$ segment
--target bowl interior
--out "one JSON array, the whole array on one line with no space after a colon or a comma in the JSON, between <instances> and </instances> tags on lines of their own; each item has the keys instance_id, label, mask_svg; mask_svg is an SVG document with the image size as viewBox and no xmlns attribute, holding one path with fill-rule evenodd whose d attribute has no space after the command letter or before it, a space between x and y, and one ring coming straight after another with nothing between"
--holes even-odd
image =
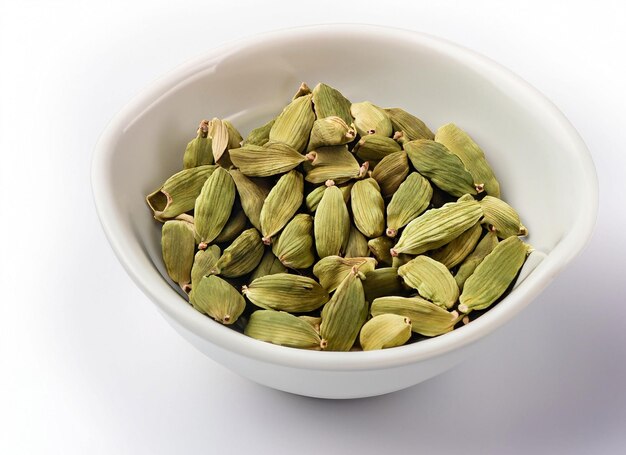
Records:
<instances>
[{"instance_id":1,"label":"bowl interior","mask_svg":"<svg viewBox=\"0 0 626 455\"><path fill-rule=\"evenodd\" d=\"M96 202L105 230L124 266L138 283L164 310L186 316L197 331L223 333L222 327L205 317L184 312L193 312L166 282L160 251L160 227L152 218L143 198L182 166L182 155L201 118L230 118L243 135L280 112L303 80L312 87L322 81L339 89L353 102L367 100L384 107L401 107L424 120L432 130L452 121L467 131L483 149L500 182L504 199L517 209L530 233L527 241L548 256L509 297L512 307L521 306L541 289L584 245L595 220L597 186L592 162L576 132L551 104L512 74L485 59L457 46L416 33L362 26L329 26L300 29L259 36L215 51L166 75L124 109L106 131L95 154L93 176ZM481 331L494 327L507 318L498 304L501 320L486 321ZM426 350L418 343L405 348ZM438 338L463 336L453 333Z\"/></svg>"}]
</instances>

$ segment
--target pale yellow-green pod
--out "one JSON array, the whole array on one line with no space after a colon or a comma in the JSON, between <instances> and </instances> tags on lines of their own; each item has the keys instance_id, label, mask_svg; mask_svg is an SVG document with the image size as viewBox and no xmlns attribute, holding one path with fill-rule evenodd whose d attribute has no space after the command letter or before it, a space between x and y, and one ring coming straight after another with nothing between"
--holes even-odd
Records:
<instances>
[{"instance_id":1,"label":"pale yellow-green pod","mask_svg":"<svg viewBox=\"0 0 626 455\"><path fill-rule=\"evenodd\" d=\"M405 344L411 338L411 322L408 317L392 314L382 314L374 317L365 323L361 330L359 339L361 347L365 351L382 349L400 346Z\"/></svg>"}]
</instances>

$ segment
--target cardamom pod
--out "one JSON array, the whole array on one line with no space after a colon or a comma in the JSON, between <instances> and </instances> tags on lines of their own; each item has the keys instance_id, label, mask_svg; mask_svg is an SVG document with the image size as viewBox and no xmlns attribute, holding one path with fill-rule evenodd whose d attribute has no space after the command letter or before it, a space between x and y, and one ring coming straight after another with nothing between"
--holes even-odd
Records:
<instances>
[{"instance_id":1,"label":"cardamom pod","mask_svg":"<svg viewBox=\"0 0 626 455\"><path fill-rule=\"evenodd\" d=\"M268 245L271 243L271 238L277 234L289 221L295 214L302 203L303 195L303 176L295 169L280 177L280 178L265 200L260 215L261 231L263 235L263 242Z\"/></svg>"},{"instance_id":2,"label":"cardamom pod","mask_svg":"<svg viewBox=\"0 0 626 455\"><path fill-rule=\"evenodd\" d=\"M309 87L306 83L307 82L302 82L300 86L292 98L292 101L302 96L308 95L312 93L310 88Z\"/></svg>"},{"instance_id":3,"label":"cardamom pod","mask_svg":"<svg viewBox=\"0 0 626 455\"><path fill-rule=\"evenodd\" d=\"M473 251L461 264L455 276L455 280L460 290L462 291L466 280L472 275L476 268L482 261L495 247L498 243L498 239L495 233L489 231L480 241Z\"/></svg>"},{"instance_id":4,"label":"cardamom pod","mask_svg":"<svg viewBox=\"0 0 626 455\"><path fill-rule=\"evenodd\" d=\"M340 255L344 250L348 240L350 229L350 217L341 190L335 186L333 182L329 181L316 211L314 221L314 233L316 248L319 257L323 258L327 256Z\"/></svg>"},{"instance_id":5,"label":"cardamom pod","mask_svg":"<svg viewBox=\"0 0 626 455\"><path fill-rule=\"evenodd\" d=\"M393 134L393 129L391 121L385 111L379 107L372 104L371 102L365 101L366 102L352 103L350 110L352 117L354 117L354 124L358 133L362 138L368 135L376 134L390 138Z\"/></svg>"},{"instance_id":6,"label":"cardamom pod","mask_svg":"<svg viewBox=\"0 0 626 455\"><path fill-rule=\"evenodd\" d=\"M353 125L347 124L341 117L335 116L331 116L318 119L313 123L308 146L308 151L319 147L343 145L353 141L356 136L356 131Z\"/></svg>"},{"instance_id":7,"label":"cardamom pod","mask_svg":"<svg viewBox=\"0 0 626 455\"><path fill-rule=\"evenodd\" d=\"M435 304L419 297L403 297L392 296L388 297L381 297L374 300L371 306L371 315L376 316L383 314L395 314L409 318L412 322L411 327L412 331L422 335L431 337L436 336L452 331L456 323L459 322L459 314L455 311L450 312Z\"/></svg>"},{"instance_id":8,"label":"cardamom pod","mask_svg":"<svg viewBox=\"0 0 626 455\"><path fill-rule=\"evenodd\" d=\"M287 269L273 253L270 249L266 249L262 258L259 264L256 268L252 273L250 277L251 282L263 276L276 274L279 273L286 273Z\"/></svg>"},{"instance_id":9,"label":"cardamom pod","mask_svg":"<svg viewBox=\"0 0 626 455\"><path fill-rule=\"evenodd\" d=\"M281 142L290 146L300 152L304 152L306 147L313 124L315 120L315 115L312 106L312 95L305 95L296 98L288 105L283 110L276 120L270 130L269 139L275 142Z\"/></svg>"},{"instance_id":10,"label":"cardamom pod","mask_svg":"<svg viewBox=\"0 0 626 455\"><path fill-rule=\"evenodd\" d=\"M241 143L244 141L241 135L234 125L228 120L223 120L223 125L227 128L229 141L228 141L227 150L241 147Z\"/></svg>"},{"instance_id":11,"label":"cardamom pod","mask_svg":"<svg viewBox=\"0 0 626 455\"><path fill-rule=\"evenodd\" d=\"M183 170L169 177L160 188L147 196L146 201L153 212L155 220L163 221L174 218L179 215L192 210L204 184L214 171L217 166L211 165L203 165Z\"/></svg>"},{"instance_id":12,"label":"cardamom pod","mask_svg":"<svg viewBox=\"0 0 626 455\"><path fill-rule=\"evenodd\" d=\"M374 317L365 323L360 332L360 344L364 351L388 348L404 345L411 338L411 320L403 316L392 314L382 314Z\"/></svg>"},{"instance_id":13,"label":"cardamom pod","mask_svg":"<svg viewBox=\"0 0 626 455\"><path fill-rule=\"evenodd\" d=\"M397 269L393 267L384 267L373 270L367 272L363 281L363 285L366 298L367 301L370 302L379 297L387 296L402 295L406 294L407 290L397 272Z\"/></svg>"},{"instance_id":14,"label":"cardamom pod","mask_svg":"<svg viewBox=\"0 0 626 455\"><path fill-rule=\"evenodd\" d=\"M284 311L264 310L257 310L251 314L250 318L245 328L244 333L246 335L259 340L269 342L277 345L303 349L320 350L320 345L321 341L319 333L315 331L312 325L298 317Z\"/></svg>"},{"instance_id":15,"label":"cardamom pod","mask_svg":"<svg viewBox=\"0 0 626 455\"><path fill-rule=\"evenodd\" d=\"M248 145L238 148L229 150L231 160L236 167L245 175L251 177L266 177L287 172L296 167L308 159L295 149L286 144L272 142L268 142L263 146Z\"/></svg>"},{"instance_id":16,"label":"cardamom pod","mask_svg":"<svg viewBox=\"0 0 626 455\"><path fill-rule=\"evenodd\" d=\"M426 125L423 121L400 108L386 108L384 110L390 119L395 132L402 131L405 137L408 141L418 139L433 139L434 135L430 129Z\"/></svg>"},{"instance_id":17,"label":"cardamom pod","mask_svg":"<svg viewBox=\"0 0 626 455\"><path fill-rule=\"evenodd\" d=\"M220 233L214 240L215 243L222 243L229 242L235 239L247 227L248 218L242 210L238 203L235 203L230 216L224 227Z\"/></svg>"},{"instance_id":18,"label":"cardamom pod","mask_svg":"<svg viewBox=\"0 0 626 455\"><path fill-rule=\"evenodd\" d=\"M386 156L376 165L370 176L377 181L381 189L381 194L386 198L392 196L406 178L409 172L407 153L403 151L399 151Z\"/></svg>"},{"instance_id":19,"label":"cardamom pod","mask_svg":"<svg viewBox=\"0 0 626 455\"><path fill-rule=\"evenodd\" d=\"M350 231L346 247L344 256L347 258L364 257L369 255L368 241L366 237L351 223Z\"/></svg>"},{"instance_id":20,"label":"cardamom pod","mask_svg":"<svg viewBox=\"0 0 626 455\"><path fill-rule=\"evenodd\" d=\"M414 254L416 255L442 246L454 239L471 227L482 217L482 210L477 200L448 203L438 209L431 209L409 223L404 230L397 243L391 251L392 256L402 253Z\"/></svg>"},{"instance_id":21,"label":"cardamom pod","mask_svg":"<svg viewBox=\"0 0 626 455\"><path fill-rule=\"evenodd\" d=\"M357 271L366 274L375 269L376 263L376 259L367 257L343 258L339 256L326 256L316 263L313 269L313 273L318 279L321 285L329 292L334 291L341 283L348 274Z\"/></svg>"},{"instance_id":22,"label":"cardamom pod","mask_svg":"<svg viewBox=\"0 0 626 455\"><path fill-rule=\"evenodd\" d=\"M475 143L467 133L454 124L450 123L439 128L435 136L435 140L445 146L449 150L460 158L466 168L472 176L475 184L483 187L485 192L489 195L500 198L500 186L491 168L486 160L484 153L480 147Z\"/></svg>"},{"instance_id":23,"label":"cardamom pod","mask_svg":"<svg viewBox=\"0 0 626 455\"><path fill-rule=\"evenodd\" d=\"M385 230L384 201L377 182L371 178L358 181L353 185L351 192L351 206L355 226L368 238L378 237L382 235Z\"/></svg>"},{"instance_id":24,"label":"cardamom pod","mask_svg":"<svg viewBox=\"0 0 626 455\"><path fill-rule=\"evenodd\" d=\"M484 215L482 222L488 229L494 231L499 238L504 239L511 236L527 235L527 230L522 224L518 213L509 204L498 198L490 196L485 196L480 202Z\"/></svg>"},{"instance_id":25,"label":"cardamom pod","mask_svg":"<svg viewBox=\"0 0 626 455\"><path fill-rule=\"evenodd\" d=\"M241 172L232 168L229 172L236 186L243 211L250 221L253 226L261 230L260 214L265 200L271 189L267 181L256 179L251 179L247 177Z\"/></svg>"},{"instance_id":26,"label":"cardamom pod","mask_svg":"<svg viewBox=\"0 0 626 455\"><path fill-rule=\"evenodd\" d=\"M326 303L329 298L327 291L313 279L303 276L284 273L268 275L256 279L247 286L243 286L242 292L253 304L262 308L292 312L309 312L317 309Z\"/></svg>"},{"instance_id":27,"label":"cardamom pod","mask_svg":"<svg viewBox=\"0 0 626 455\"><path fill-rule=\"evenodd\" d=\"M449 269L451 269L462 262L476 247L483 231L479 223L478 223L444 246L432 252L431 258L443 264Z\"/></svg>"},{"instance_id":28,"label":"cardamom pod","mask_svg":"<svg viewBox=\"0 0 626 455\"><path fill-rule=\"evenodd\" d=\"M410 160L413 165L420 173L428 178L437 186L441 189L450 194L457 197L466 194L477 194L479 189L482 191L482 186L474 183L473 177L466 169L461 159L456 155L452 153L441 143L426 139L419 139L404 144L404 149L407 153Z\"/></svg>"},{"instance_id":29,"label":"cardamom pod","mask_svg":"<svg viewBox=\"0 0 626 455\"><path fill-rule=\"evenodd\" d=\"M316 116L319 119L334 116L340 117L347 124L351 124L353 120L350 110L351 102L344 97L339 91L323 83L319 83L314 88L312 92L312 99Z\"/></svg>"},{"instance_id":30,"label":"cardamom pod","mask_svg":"<svg viewBox=\"0 0 626 455\"><path fill-rule=\"evenodd\" d=\"M415 255L406 254L402 253L400 253L395 256L392 257L392 267L397 269L398 268L407 263L416 257Z\"/></svg>"},{"instance_id":31,"label":"cardamom pod","mask_svg":"<svg viewBox=\"0 0 626 455\"><path fill-rule=\"evenodd\" d=\"M406 264L398 268L398 275L403 278L404 282L412 288L417 289L420 295L425 298L442 307L449 309L453 307L459 297L459 289L452 275L446 266L427 256L420 255L410 261Z\"/></svg>"},{"instance_id":32,"label":"cardamom pod","mask_svg":"<svg viewBox=\"0 0 626 455\"><path fill-rule=\"evenodd\" d=\"M388 237L395 238L399 229L403 227L416 218L428 208L432 197L433 191L429 181L416 172L412 172L401 184L398 189L393 195L387 209L387 225L386 234Z\"/></svg>"},{"instance_id":33,"label":"cardamom pod","mask_svg":"<svg viewBox=\"0 0 626 455\"><path fill-rule=\"evenodd\" d=\"M252 145L261 146L269 141L269 134L272 127L276 119L274 118L269 121L265 124L259 127L252 130L243 142L241 146L247 146Z\"/></svg>"},{"instance_id":34,"label":"cardamom pod","mask_svg":"<svg viewBox=\"0 0 626 455\"><path fill-rule=\"evenodd\" d=\"M388 266L392 266L392 256L390 252L394 245L394 241L388 237L384 236L379 236L368 241L368 247L371 252L379 263Z\"/></svg>"},{"instance_id":35,"label":"cardamom pod","mask_svg":"<svg viewBox=\"0 0 626 455\"><path fill-rule=\"evenodd\" d=\"M197 251L195 255L191 272L191 281L192 291L199 283L203 277L210 274L214 270L218 260L221 255L221 249L216 245L211 245L206 249Z\"/></svg>"},{"instance_id":36,"label":"cardamom pod","mask_svg":"<svg viewBox=\"0 0 626 455\"><path fill-rule=\"evenodd\" d=\"M197 131L197 137L189 142L186 147L183 158L183 168L188 169L203 165L213 165L212 144L212 140L208 136L208 120L202 120Z\"/></svg>"},{"instance_id":37,"label":"cardamom pod","mask_svg":"<svg viewBox=\"0 0 626 455\"><path fill-rule=\"evenodd\" d=\"M351 179L356 178L362 175L364 171L352 154L348 150L348 145L340 145L342 146L324 147L308 152L306 156L309 161L304 166L307 181L316 184L322 183L328 180L332 180L337 183L341 183Z\"/></svg>"},{"instance_id":38,"label":"cardamom pod","mask_svg":"<svg viewBox=\"0 0 626 455\"><path fill-rule=\"evenodd\" d=\"M173 281L177 283L185 292L189 292L189 285L191 281L191 270L193 265L195 245L193 225L187 222L178 220L168 220L163 224L161 241L162 249L162 255L165 265L167 273Z\"/></svg>"},{"instance_id":39,"label":"cardamom pod","mask_svg":"<svg viewBox=\"0 0 626 455\"><path fill-rule=\"evenodd\" d=\"M190 296L193 306L199 309L222 324L229 325L234 324L245 309L245 301L241 294L232 286L227 282L220 278L214 275L209 275L202 278Z\"/></svg>"},{"instance_id":40,"label":"cardamom pod","mask_svg":"<svg viewBox=\"0 0 626 455\"><path fill-rule=\"evenodd\" d=\"M365 299L363 286L357 272L351 272L341 283L331 298L323 308L321 313L322 321L320 327L321 343L322 349L332 351L348 351L353 346L361 328L367 319L368 309L368 304Z\"/></svg>"},{"instance_id":41,"label":"cardamom pod","mask_svg":"<svg viewBox=\"0 0 626 455\"><path fill-rule=\"evenodd\" d=\"M320 327L321 321L321 317L317 317L305 315L300 315L302 316L298 316L299 319L306 322L312 326L316 332L317 333L319 334Z\"/></svg>"},{"instance_id":42,"label":"cardamom pod","mask_svg":"<svg viewBox=\"0 0 626 455\"><path fill-rule=\"evenodd\" d=\"M215 267L216 273L228 278L239 277L247 274L253 271L259 264L264 253L264 246L258 231L254 227L244 231L233 241L231 245L224 250Z\"/></svg>"},{"instance_id":43,"label":"cardamom pod","mask_svg":"<svg viewBox=\"0 0 626 455\"><path fill-rule=\"evenodd\" d=\"M228 172L221 167L217 167L210 177L206 181L195 203L194 218L195 227L201 241L198 249L203 249L217 237L224 227L230 216L233 206L235 198L235 185L232 178Z\"/></svg>"},{"instance_id":44,"label":"cardamom pod","mask_svg":"<svg viewBox=\"0 0 626 455\"><path fill-rule=\"evenodd\" d=\"M225 153L228 147L229 141L229 129L220 118L214 118L209 122L208 129L208 135L212 140L212 151L215 163L218 163L224 165L228 164L229 159Z\"/></svg>"},{"instance_id":45,"label":"cardamom pod","mask_svg":"<svg viewBox=\"0 0 626 455\"><path fill-rule=\"evenodd\" d=\"M380 161L389 155L398 152L402 150L401 146L395 141L389 137L378 134L370 134L362 137L361 138L354 147L353 151L361 160L374 162L375 163Z\"/></svg>"},{"instance_id":46,"label":"cardamom pod","mask_svg":"<svg viewBox=\"0 0 626 455\"><path fill-rule=\"evenodd\" d=\"M458 308L460 312L465 313L474 310L481 310L489 307L501 296L512 283L523 264L528 252L528 246L517 237L513 236L502 241L492 250L476 268L474 272L466 281L460 298Z\"/></svg>"},{"instance_id":47,"label":"cardamom pod","mask_svg":"<svg viewBox=\"0 0 626 455\"><path fill-rule=\"evenodd\" d=\"M298 214L288 223L272 245L272 251L285 266L294 269L303 269L311 266L315 261L315 256L313 244L313 220L311 216L307 214Z\"/></svg>"}]
</instances>

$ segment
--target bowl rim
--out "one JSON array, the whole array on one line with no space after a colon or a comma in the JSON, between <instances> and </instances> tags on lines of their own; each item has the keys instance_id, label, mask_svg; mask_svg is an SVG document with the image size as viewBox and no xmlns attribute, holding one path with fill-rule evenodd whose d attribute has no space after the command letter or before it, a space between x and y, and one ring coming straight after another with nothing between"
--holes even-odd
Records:
<instances>
[{"instance_id":1,"label":"bowl rim","mask_svg":"<svg viewBox=\"0 0 626 455\"><path fill-rule=\"evenodd\" d=\"M598 209L598 182L594 164L589 151L577 131L553 103L527 82L500 64L478 53L444 39L416 31L369 24L324 24L288 28L252 35L212 49L165 74L153 82L119 111L100 136L93 154L91 170L92 192L97 213L106 236L119 261L135 283L165 315L190 332L216 346L251 359L287 367L337 371L374 370L406 365L432 358L469 345L491 333L511 319L533 300L573 258L577 256L589 242L595 225ZM577 220L545 259L517 288L506 297L506 305L497 305L467 325L440 336L388 350L360 352L317 352L279 346L247 337L206 317L184 302L179 294L157 273L161 286L152 271L146 270L126 249L124 235L115 220L115 201L111 194L111 167L108 163L118 140L126 128L158 99L231 53L256 47L279 46L290 38L310 39L331 33L337 35L348 34L352 37L364 34L370 37L375 32L381 39L394 40L426 47L479 72L488 79L506 87L509 93L532 101L543 117L549 117L561 127L571 146L571 152L580 161L582 178L579 183L587 188L583 198L577 201L579 209Z\"/></svg>"}]
</instances>

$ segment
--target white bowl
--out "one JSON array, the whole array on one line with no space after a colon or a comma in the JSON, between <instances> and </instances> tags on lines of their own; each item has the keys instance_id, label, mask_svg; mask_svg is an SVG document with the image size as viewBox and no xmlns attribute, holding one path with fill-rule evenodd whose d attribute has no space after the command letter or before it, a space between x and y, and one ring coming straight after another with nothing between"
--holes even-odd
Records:
<instances>
[{"instance_id":1,"label":"white bowl","mask_svg":"<svg viewBox=\"0 0 626 455\"><path fill-rule=\"evenodd\" d=\"M165 75L125 107L109 125L99 141L93 159L92 182L96 205L104 230L122 265L175 329L202 352L241 375L266 386L312 397L351 398L383 394L414 385L452 367L489 339L488 335L511 319L535 298L586 244L595 223L597 208L597 180L590 154L574 128L547 99L514 74L486 58L442 40L414 32L372 26L352 25L328 25L292 29L256 36L219 48ZM254 340L223 326L194 310L166 280L160 252L160 231L143 198L182 166L182 153L199 119L213 116L230 118L245 136L250 129L268 120L286 104L302 80L312 85L322 81L340 89L351 101L369 100L378 105L403 108L423 119L433 129L452 121L468 131L483 148L502 186L502 197L518 210L531 234L527 241L540 251L526 271L535 267L502 302L469 324L448 334L402 347L372 352L315 352L282 347Z\"/></svg>"}]
</instances>

